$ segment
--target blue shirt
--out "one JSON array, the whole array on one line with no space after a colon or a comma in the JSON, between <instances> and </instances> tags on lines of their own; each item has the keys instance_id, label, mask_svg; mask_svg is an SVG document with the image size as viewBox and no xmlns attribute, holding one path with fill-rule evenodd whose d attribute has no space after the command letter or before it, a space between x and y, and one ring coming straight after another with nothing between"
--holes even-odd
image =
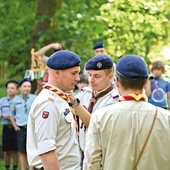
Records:
<instances>
[{"instance_id":1,"label":"blue shirt","mask_svg":"<svg viewBox=\"0 0 170 170\"><path fill-rule=\"evenodd\" d=\"M158 106L162 108L166 108L167 106L167 99L166 101L165 94L166 96L168 91L169 93L170 89L170 85L169 81L165 80L161 78L156 78L158 79L153 79L151 82L151 94L149 98L148 97L148 102L156 106Z\"/></svg>"},{"instance_id":2,"label":"blue shirt","mask_svg":"<svg viewBox=\"0 0 170 170\"><path fill-rule=\"evenodd\" d=\"M6 97L2 97L0 100L0 114L1 116L3 115L13 116L14 114L14 104L15 96L12 100L8 97L10 96L4 96ZM4 119L2 116L1 118L1 120L3 125L7 125L11 124L10 120L6 119Z\"/></svg>"},{"instance_id":3,"label":"blue shirt","mask_svg":"<svg viewBox=\"0 0 170 170\"><path fill-rule=\"evenodd\" d=\"M15 106L16 121L16 125L19 126L23 126L27 125L28 116L31 106L33 102L36 97L36 95L32 94L27 95L26 97L24 97L21 95L16 96L15 103L14 102Z\"/></svg>"}]
</instances>

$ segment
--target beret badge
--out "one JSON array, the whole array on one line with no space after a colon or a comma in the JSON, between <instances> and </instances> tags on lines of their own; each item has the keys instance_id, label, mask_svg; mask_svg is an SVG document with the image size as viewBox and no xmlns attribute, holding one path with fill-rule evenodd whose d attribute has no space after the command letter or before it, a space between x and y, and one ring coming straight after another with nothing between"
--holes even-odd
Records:
<instances>
[{"instance_id":1,"label":"beret badge","mask_svg":"<svg viewBox=\"0 0 170 170\"><path fill-rule=\"evenodd\" d=\"M102 64L103 63L99 62L96 64L97 68L102 68Z\"/></svg>"},{"instance_id":2,"label":"beret badge","mask_svg":"<svg viewBox=\"0 0 170 170\"><path fill-rule=\"evenodd\" d=\"M92 58L87 62L86 66L86 70L91 70L89 69L94 70L102 70L109 69L113 67L113 62L110 56L109 56L105 54L101 54L97 55Z\"/></svg>"}]
</instances>

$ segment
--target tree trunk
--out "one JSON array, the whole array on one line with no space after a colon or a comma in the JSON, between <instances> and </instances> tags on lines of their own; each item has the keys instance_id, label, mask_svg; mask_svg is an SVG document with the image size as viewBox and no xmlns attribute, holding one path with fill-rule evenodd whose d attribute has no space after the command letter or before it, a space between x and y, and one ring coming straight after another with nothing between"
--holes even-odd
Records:
<instances>
[{"instance_id":1,"label":"tree trunk","mask_svg":"<svg viewBox=\"0 0 170 170\"><path fill-rule=\"evenodd\" d=\"M46 33L48 31L52 30L56 31L57 29L57 25L59 24L51 24L51 20L57 11L61 9L62 1L63 0L38 0L37 4L36 21L34 27L34 29L32 41L32 47L35 48L38 41L41 36L42 33ZM37 80L35 84L35 80L32 85L32 92L39 91L42 89L37 89L37 87L42 87L38 85L43 81L41 80ZM54 41L55 37L52 38L54 39L49 40L48 37L43 39L43 43L42 44L46 45ZM35 51L37 50L36 48ZM30 50L31 52L31 49Z\"/></svg>"},{"instance_id":2,"label":"tree trunk","mask_svg":"<svg viewBox=\"0 0 170 170\"><path fill-rule=\"evenodd\" d=\"M61 9L62 1L63 0L38 0L36 16L36 22L34 27L33 40L33 44L32 42L33 47L35 47L37 42L39 39L39 33L41 32L45 32L49 30L56 29L57 29L57 25L55 25L51 26L51 18L54 16L57 11ZM47 42L46 44L48 44Z\"/></svg>"}]
</instances>

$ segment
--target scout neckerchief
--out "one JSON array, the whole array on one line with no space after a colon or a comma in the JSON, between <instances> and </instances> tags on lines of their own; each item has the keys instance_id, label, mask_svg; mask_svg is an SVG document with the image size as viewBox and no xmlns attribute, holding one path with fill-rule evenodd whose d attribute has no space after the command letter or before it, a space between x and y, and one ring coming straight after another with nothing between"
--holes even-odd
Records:
<instances>
[{"instance_id":1,"label":"scout neckerchief","mask_svg":"<svg viewBox=\"0 0 170 170\"><path fill-rule=\"evenodd\" d=\"M119 101L119 102L129 100L142 101L146 101L142 94L127 94L129 95L120 96Z\"/></svg>"},{"instance_id":2,"label":"scout neckerchief","mask_svg":"<svg viewBox=\"0 0 170 170\"><path fill-rule=\"evenodd\" d=\"M28 113L27 104L28 96L24 97L22 95L22 97L24 101L24 110L26 114Z\"/></svg>"},{"instance_id":3,"label":"scout neckerchief","mask_svg":"<svg viewBox=\"0 0 170 170\"><path fill-rule=\"evenodd\" d=\"M73 114L74 122L76 128L77 134L78 132L78 127L76 115L74 108L73 109L72 104L69 98L64 94L60 91L53 87L49 85L46 85L46 84L42 87L44 88L54 92L55 93L65 100L69 105L72 113Z\"/></svg>"},{"instance_id":4,"label":"scout neckerchief","mask_svg":"<svg viewBox=\"0 0 170 170\"><path fill-rule=\"evenodd\" d=\"M92 98L90 99L90 103L87 110L91 113L92 113L93 107L97 100L99 98L105 95L112 90L113 90L113 84L111 84L107 89L101 92L95 96L95 91L93 90L92 94ZM84 125L82 121L82 123L80 127L82 129ZM83 129L86 130L86 127Z\"/></svg>"},{"instance_id":5,"label":"scout neckerchief","mask_svg":"<svg viewBox=\"0 0 170 170\"><path fill-rule=\"evenodd\" d=\"M90 101L90 104L88 108L88 111L91 113L93 109L94 104L96 103L97 99L105 95L113 89L113 84L111 84L108 88L95 96L95 92L93 90L92 95L92 97Z\"/></svg>"}]
</instances>

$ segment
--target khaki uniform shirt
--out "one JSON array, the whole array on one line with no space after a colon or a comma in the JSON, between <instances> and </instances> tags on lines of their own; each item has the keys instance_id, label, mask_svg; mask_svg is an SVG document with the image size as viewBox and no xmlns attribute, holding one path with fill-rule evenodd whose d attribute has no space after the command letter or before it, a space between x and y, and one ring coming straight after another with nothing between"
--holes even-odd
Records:
<instances>
[{"instance_id":1,"label":"khaki uniform shirt","mask_svg":"<svg viewBox=\"0 0 170 170\"><path fill-rule=\"evenodd\" d=\"M41 160L39 156L40 155L50 151L55 150L58 156L60 170L80 170L80 155L77 137L76 130L72 113L67 102L59 96L53 92L47 89L43 89L35 100L31 108L29 116L27 134L27 149L28 161L30 166L35 166L40 169L42 166Z\"/></svg>"},{"instance_id":2,"label":"khaki uniform shirt","mask_svg":"<svg viewBox=\"0 0 170 170\"><path fill-rule=\"evenodd\" d=\"M100 168L104 170L134 170L134 166L145 142L153 120L155 114L156 108L155 106L143 101L135 102L137 101L123 101L107 107L101 109L97 111L92 115L89 127L87 134L86 143L84 165L84 170L100 170ZM158 108L158 113L151 135L141 158L137 166L137 170L170 170L170 112L160 108Z\"/></svg>"}]
</instances>

